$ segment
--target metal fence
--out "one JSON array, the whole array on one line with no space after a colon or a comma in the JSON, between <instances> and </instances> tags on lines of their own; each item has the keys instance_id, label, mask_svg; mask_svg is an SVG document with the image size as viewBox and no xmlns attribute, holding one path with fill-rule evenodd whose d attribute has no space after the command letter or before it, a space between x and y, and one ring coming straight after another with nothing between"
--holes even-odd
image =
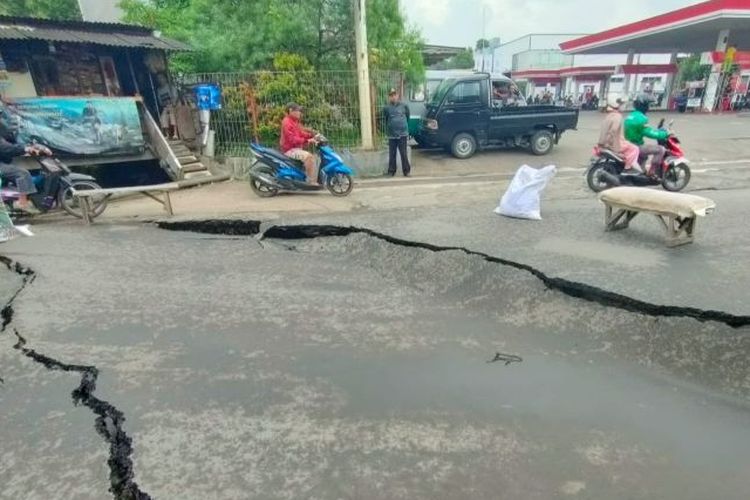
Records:
<instances>
[{"instance_id":1,"label":"metal fence","mask_svg":"<svg viewBox=\"0 0 750 500\"><path fill-rule=\"evenodd\" d=\"M200 83L214 83L221 87L223 96L222 109L212 113L212 128L216 133L216 154L224 156L246 156L249 152L249 142L256 141L273 147L279 143L280 124L285 112L284 107L289 102L296 102L305 107L304 124L324 133L338 149L357 149L360 144L360 127L357 73L353 71L316 71L282 72L259 71L244 73L213 73L180 75L176 82L185 95L190 94L189 89ZM402 74L397 72L372 72L370 90L372 98L373 126L376 146L384 145L386 137L380 111L387 101L387 95L390 88L402 89L404 85Z\"/></svg>"}]
</instances>

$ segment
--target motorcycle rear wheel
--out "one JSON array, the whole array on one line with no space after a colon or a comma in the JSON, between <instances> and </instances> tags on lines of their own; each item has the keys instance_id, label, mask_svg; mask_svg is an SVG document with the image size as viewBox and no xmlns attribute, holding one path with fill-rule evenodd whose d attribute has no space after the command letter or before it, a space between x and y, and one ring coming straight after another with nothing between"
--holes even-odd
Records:
<instances>
[{"instance_id":1,"label":"motorcycle rear wheel","mask_svg":"<svg viewBox=\"0 0 750 500\"><path fill-rule=\"evenodd\" d=\"M278 190L272 188L258 180L254 179L250 179L250 184L253 191L258 197L268 198L276 196L278 194Z\"/></svg>"},{"instance_id":2,"label":"motorcycle rear wheel","mask_svg":"<svg viewBox=\"0 0 750 500\"><path fill-rule=\"evenodd\" d=\"M598 193L610 188L614 186L602 179L601 173L606 171L606 164L600 163L593 167L589 169L587 176L587 182L589 187L593 192Z\"/></svg>"},{"instance_id":3,"label":"motorcycle rear wheel","mask_svg":"<svg viewBox=\"0 0 750 500\"><path fill-rule=\"evenodd\" d=\"M83 218L83 213L78 201L73 195L73 190L79 191L101 189L101 186L91 181L74 181L71 186L61 189L58 196L58 205L68 214L79 219ZM103 195L100 199L90 199L92 204L92 211L91 215L92 219L101 215L107 207L108 201Z\"/></svg>"},{"instance_id":4,"label":"motorcycle rear wheel","mask_svg":"<svg viewBox=\"0 0 750 500\"><path fill-rule=\"evenodd\" d=\"M251 187L253 191L258 197L267 198L273 197L277 195L279 191L258 179L253 177L252 171L250 174L249 181ZM257 166L254 171L260 174L264 174L270 177L273 177L274 173L272 168L265 166Z\"/></svg>"},{"instance_id":5,"label":"motorcycle rear wheel","mask_svg":"<svg viewBox=\"0 0 750 500\"><path fill-rule=\"evenodd\" d=\"M665 173L662 180L662 186L666 191L675 192L682 191L689 184L691 177L691 172L689 166L683 163L680 163L669 168Z\"/></svg>"}]
</instances>

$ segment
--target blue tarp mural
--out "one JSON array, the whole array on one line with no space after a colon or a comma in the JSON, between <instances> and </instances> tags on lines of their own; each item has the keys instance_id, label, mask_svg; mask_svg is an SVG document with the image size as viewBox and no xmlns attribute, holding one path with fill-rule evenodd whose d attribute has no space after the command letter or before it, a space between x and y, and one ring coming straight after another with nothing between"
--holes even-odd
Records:
<instances>
[{"instance_id":1,"label":"blue tarp mural","mask_svg":"<svg viewBox=\"0 0 750 500\"><path fill-rule=\"evenodd\" d=\"M111 155L127 155L138 154L144 151L145 143L138 111L135 100L124 98L37 98L19 99L4 103L5 109L16 122L20 141L44 143L60 156Z\"/></svg>"}]
</instances>

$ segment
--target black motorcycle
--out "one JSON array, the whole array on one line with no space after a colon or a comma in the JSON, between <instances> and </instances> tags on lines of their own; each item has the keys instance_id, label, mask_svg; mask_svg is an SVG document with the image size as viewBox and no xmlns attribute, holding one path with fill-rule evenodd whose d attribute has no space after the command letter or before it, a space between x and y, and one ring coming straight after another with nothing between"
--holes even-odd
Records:
<instances>
[{"instance_id":1,"label":"black motorcycle","mask_svg":"<svg viewBox=\"0 0 750 500\"><path fill-rule=\"evenodd\" d=\"M54 158L42 156L33 156L40 165L40 169L32 174L32 178L39 193L43 193L45 184L50 175L60 176L57 187L51 195L54 199L51 207L43 204L43 195L30 196L31 203L41 212L46 212L58 208L77 218L82 218L83 214L77 200L74 196L75 191L101 189L94 177L87 175L72 172L65 164ZM3 180L0 192L0 199L6 206L11 216L20 217L25 213L14 208L21 196L14 185ZM91 200L92 204L92 217L97 217L103 213L107 205L107 198L103 197Z\"/></svg>"},{"instance_id":2,"label":"black motorcycle","mask_svg":"<svg viewBox=\"0 0 750 500\"><path fill-rule=\"evenodd\" d=\"M666 149L666 154L662 165L651 176L644 173L632 173L625 168L625 162L622 157L612 151L595 147L591 164L587 172L587 181L591 191L600 192L611 187L624 186L654 186L661 185L665 190L675 192L683 190L688 184L691 178L691 172L688 159L684 155L680 142L676 135L671 133L671 123L669 124L670 133L666 139L657 142ZM664 119L659 124L660 129L664 127Z\"/></svg>"}]
</instances>

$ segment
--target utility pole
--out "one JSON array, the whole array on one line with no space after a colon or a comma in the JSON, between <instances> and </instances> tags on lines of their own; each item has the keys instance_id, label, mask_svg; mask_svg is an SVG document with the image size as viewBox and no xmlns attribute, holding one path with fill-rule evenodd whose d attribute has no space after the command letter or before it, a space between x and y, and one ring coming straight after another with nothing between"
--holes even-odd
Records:
<instances>
[{"instance_id":1,"label":"utility pole","mask_svg":"<svg viewBox=\"0 0 750 500\"><path fill-rule=\"evenodd\" d=\"M482 14L482 45L481 49L482 59L482 72L485 72L485 66L487 49L486 44L487 44L486 35L486 18L487 6L484 4Z\"/></svg>"},{"instance_id":2,"label":"utility pole","mask_svg":"<svg viewBox=\"0 0 750 500\"><path fill-rule=\"evenodd\" d=\"M368 45L367 40L366 15L366 0L352 0L353 8L355 30L356 48L356 57L358 80L361 136L361 145L364 150L372 150L374 146L373 137L371 103L369 69Z\"/></svg>"}]
</instances>

